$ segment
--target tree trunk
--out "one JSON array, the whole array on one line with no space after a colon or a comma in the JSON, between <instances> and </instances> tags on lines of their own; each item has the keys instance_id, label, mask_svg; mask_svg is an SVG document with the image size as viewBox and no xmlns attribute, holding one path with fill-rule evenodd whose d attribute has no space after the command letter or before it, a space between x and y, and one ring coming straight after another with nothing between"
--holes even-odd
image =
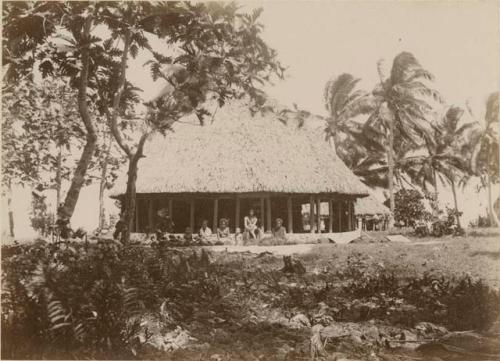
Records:
<instances>
[{"instance_id":1,"label":"tree trunk","mask_svg":"<svg viewBox=\"0 0 500 361\"><path fill-rule=\"evenodd\" d=\"M488 178L487 182L488 196L488 210L491 226L496 227L500 226L500 222L496 214L494 207L494 203L492 191L491 176L488 169L488 175L487 173Z\"/></svg>"},{"instance_id":2,"label":"tree trunk","mask_svg":"<svg viewBox=\"0 0 500 361\"><path fill-rule=\"evenodd\" d=\"M10 180L8 184L7 195L7 206L8 210L9 228L9 233L11 237L15 237L14 226L14 216L12 208L12 191L11 184Z\"/></svg>"},{"instance_id":3,"label":"tree trunk","mask_svg":"<svg viewBox=\"0 0 500 361\"><path fill-rule=\"evenodd\" d=\"M63 214L58 214L58 218L70 219L74 212L79 195L85 181L85 176L92 159L97 142L97 139L95 135L87 135L87 141L85 145L80 159L72 179L70 187L66 195L64 206L60 208Z\"/></svg>"},{"instance_id":4,"label":"tree trunk","mask_svg":"<svg viewBox=\"0 0 500 361\"><path fill-rule=\"evenodd\" d=\"M394 117L390 117L389 122L389 128L388 151L388 182L390 198L390 208L392 215L389 221L389 227L391 230L394 226L395 205L394 188L394 129Z\"/></svg>"},{"instance_id":5,"label":"tree trunk","mask_svg":"<svg viewBox=\"0 0 500 361\"><path fill-rule=\"evenodd\" d=\"M454 200L454 205L456 216L457 225L459 229L461 228L460 217L459 213L457 196L456 191L455 182L452 178L451 182L451 186Z\"/></svg>"},{"instance_id":6,"label":"tree trunk","mask_svg":"<svg viewBox=\"0 0 500 361\"><path fill-rule=\"evenodd\" d=\"M101 165L101 173L99 191L99 220L98 227L101 231L105 225L105 216L104 195L107 183L107 178L106 180L108 166L112 143L112 139L110 137L108 148L103 162Z\"/></svg>"},{"instance_id":7,"label":"tree trunk","mask_svg":"<svg viewBox=\"0 0 500 361\"><path fill-rule=\"evenodd\" d=\"M91 162L97 141L96 131L88 109L87 98L87 92L90 58L90 54L88 41L90 40L90 33L93 21L93 17L89 15L85 20L81 37L82 46L81 51L82 69L80 75L78 91L78 107L81 118L87 132L85 145L76 169L73 176L70 187L66 195L64 206L59 208L58 218L69 220L72 217L79 195L84 183L87 170Z\"/></svg>"},{"instance_id":8,"label":"tree trunk","mask_svg":"<svg viewBox=\"0 0 500 361\"><path fill-rule=\"evenodd\" d=\"M130 234L135 220L136 198L136 185L138 165L139 160L143 157L143 150L145 142L150 134L148 133L144 133L138 142L137 151L129 156L129 164L127 180L127 187L124 199L124 213L123 215L126 228L122 235L122 242L127 244L130 240Z\"/></svg>"},{"instance_id":9,"label":"tree trunk","mask_svg":"<svg viewBox=\"0 0 500 361\"><path fill-rule=\"evenodd\" d=\"M124 199L124 221L126 225L126 228L122 235L122 242L126 244L130 241L130 236L135 220L136 198L136 186L138 163L140 157L137 156L137 152L129 161L126 193Z\"/></svg>"}]
</instances>

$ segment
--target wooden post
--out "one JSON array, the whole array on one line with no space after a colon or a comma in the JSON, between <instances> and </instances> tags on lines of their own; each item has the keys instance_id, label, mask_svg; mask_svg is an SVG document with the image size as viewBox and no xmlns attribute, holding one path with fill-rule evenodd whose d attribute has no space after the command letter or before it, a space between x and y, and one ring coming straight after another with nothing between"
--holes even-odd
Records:
<instances>
[{"instance_id":1,"label":"wooden post","mask_svg":"<svg viewBox=\"0 0 500 361\"><path fill-rule=\"evenodd\" d=\"M319 196L318 196L316 200L317 208L316 206L317 218L317 233L321 233L321 200Z\"/></svg>"},{"instance_id":2,"label":"wooden post","mask_svg":"<svg viewBox=\"0 0 500 361\"><path fill-rule=\"evenodd\" d=\"M137 233L139 232L139 207L140 201L139 198L136 202L135 217L135 229L133 231Z\"/></svg>"},{"instance_id":3,"label":"wooden post","mask_svg":"<svg viewBox=\"0 0 500 361\"><path fill-rule=\"evenodd\" d=\"M314 200L313 196L310 196L310 213L309 217L310 229L310 233L314 233L314 222L315 224L314 215Z\"/></svg>"},{"instance_id":4,"label":"wooden post","mask_svg":"<svg viewBox=\"0 0 500 361\"><path fill-rule=\"evenodd\" d=\"M239 228L240 226L239 222L240 220L240 199L237 195L236 200L236 211L234 225L235 231L236 233L236 228Z\"/></svg>"},{"instance_id":5,"label":"wooden post","mask_svg":"<svg viewBox=\"0 0 500 361\"><path fill-rule=\"evenodd\" d=\"M333 201L331 199L328 201L329 207L329 227L328 229L329 233L333 233Z\"/></svg>"},{"instance_id":6,"label":"wooden post","mask_svg":"<svg viewBox=\"0 0 500 361\"><path fill-rule=\"evenodd\" d=\"M265 228L264 216L265 218L264 205L264 199L262 196L260 199L260 222L259 226L262 228L263 232Z\"/></svg>"},{"instance_id":7,"label":"wooden post","mask_svg":"<svg viewBox=\"0 0 500 361\"><path fill-rule=\"evenodd\" d=\"M190 202L190 227L193 234L195 233L194 226L195 226L194 222L195 222L194 218L195 212L195 206L194 199L191 199Z\"/></svg>"},{"instance_id":8,"label":"wooden post","mask_svg":"<svg viewBox=\"0 0 500 361\"><path fill-rule=\"evenodd\" d=\"M292 204L292 199L290 195L287 199L287 208L288 226L288 233L293 233L293 214L292 209L293 205Z\"/></svg>"},{"instance_id":9,"label":"wooden post","mask_svg":"<svg viewBox=\"0 0 500 361\"><path fill-rule=\"evenodd\" d=\"M148 220L149 232L152 233L154 232L154 212L153 208L154 204L154 199L149 199L148 202Z\"/></svg>"},{"instance_id":10,"label":"wooden post","mask_svg":"<svg viewBox=\"0 0 500 361\"><path fill-rule=\"evenodd\" d=\"M271 232L272 230L272 225L271 208L271 203L269 195L267 198L266 196L267 210L267 229L268 227L267 231Z\"/></svg>"},{"instance_id":11,"label":"wooden post","mask_svg":"<svg viewBox=\"0 0 500 361\"><path fill-rule=\"evenodd\" d=\"M348 231L352 231L353 230L352 220L352 201L349 200L348 203Z\"/></svg>"},{"instance_id":12,"label":"wooden post","mask_svg":"<svg viewBox=\"0 0 500 361\"><path fill-rule=\"evenodd\" d=\"M215 198L214 201L214 205L213 222L213 229L212 229L214 233L216 232L218 224L218 198Z\"/></svg>"},{"instance_id":13,"label":"wooden post","mask_svg":"<svg viewBox=\"0 0 500 361\"><path fill-rule=\"evenodd\" d=\"M339 201L338 204L338 217L339 227L338 225L339 232L342 232L342 217L343 205L343 201Z\"/></svg>"}]
</instances>

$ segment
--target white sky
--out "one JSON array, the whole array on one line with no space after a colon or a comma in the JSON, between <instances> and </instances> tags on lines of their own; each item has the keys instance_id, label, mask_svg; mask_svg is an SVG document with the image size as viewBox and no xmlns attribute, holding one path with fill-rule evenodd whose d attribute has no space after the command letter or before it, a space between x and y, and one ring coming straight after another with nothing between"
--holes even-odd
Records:
<instances>
[{"instance_id":1,"label":"white sky","mask_svg":"<svg viewBox=\"0 0 500 361\"><path fill-rule=\"evenodd\" d=\"M348 72L362 79L362 86L369 91L377 81L376 62L383 57L390 65L395 55L402 51L411 51L426 69L436 76L436 87L450 104L460 105L469 99L474 110L480 116L488 93L500 88L499 29L499 0L485 1L386 1L382 2L300 1L279 1L247 2L243 8L264 7L261 20L265 27L263 38L276 50L282 63L288 67L287 79L267 88L270 95L282 103L290 105L295 102L301 107L319 114L325 113L322 101L323 86L330 77ZM152 83L146 69L142 68L142 60L131 65L128 76L143 88L145 98L151 98L162 85Z\"/></svg>"},{"instance_id":2,"label":"white sky","mask_svg":"<svg viewBox=\"0 0 500 361\"><path fill-rule=\"evenodd\" d=\"M400 51L410 51L436 78L436 87L450 104L463 105L468 99L478 119L484 112L484 103L488 94L500 88L500 42L499 13L500 0L485 1L386 1L382 2L284 1L245 3L245 8L263 7L262 21L265 27L263 38L276 50L282 63L288 67L287 79L267 88L268 93L281 103L289 105L295 103L300 107L318 114L324 114L322 100L323 86L330 77L348 72L362 79L361 85L369 91L378 80L376 64L381 57L390 62ZM85 189L81 196L72 223L73 227L83 226L89 229L95 228L97 224L97 190L95 186ZM143 99L151 99L163 86L161 82L153 83L148 68L143 67L144 57L132 62L128 71L128 78L144 90ZM477 217L478 209L484 210L486 205L484 192L479 195L470 188L458 195L460 206L465 212L463 222L466 226L470 218ZM28 224L29 197L23 196L26 192L19 189L14 194L16 228L19 235L32 235ZM448 190L443 190L442 196L447 204L452 200ZM6 229L5 212L3 216L2 229Z\"/></svg>"}]
</instances>

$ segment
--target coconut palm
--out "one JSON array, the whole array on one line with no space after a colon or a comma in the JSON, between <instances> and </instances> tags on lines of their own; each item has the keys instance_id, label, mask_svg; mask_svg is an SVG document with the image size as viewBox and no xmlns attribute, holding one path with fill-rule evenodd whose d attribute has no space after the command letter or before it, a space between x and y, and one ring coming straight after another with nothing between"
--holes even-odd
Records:
<instances>
[{"instance_id":1,"label":"coconut palm","mask_svg":"<svg viewBox=\"0 0 500 361\"><path fill-rule=\"evenodd\" d=\"M357 88L360 79L356 78L352 74L344 73L328 81L325 86L324 93L324 100L325 106L328 112L325 129L327 140L333 140L337 155L343 160L346 165L356 173L356 170L366 172L371 166L380 165L380 162L384 148L380 146L380 142L374 141L373 138L364 135L362 122L356 120L357 116L369 114L375 109L376 104L371 94L363 90Z\"/></svg>"},{"instance_id":2,"label":"coconut palm","mask_svg":"<svg viewBox=\"0 0 500 361\"><path fill-rule=\"evenodd\" d=\"M381 60L378 64L378 70L380 81L372 92L373 98L376 106L365 124L365 134L371 133L384 139L383 144L386 151L388 171L388 182L390 198L390 208L393 213L395 208L394 198L395 149L406 149L420 146L426 143L432 144L432 128L428 119L433 109L431 101L441 101L440 94L428 85L428 81L433 79L432 74L422 67L414 55L408 52L402 52L396 56L393 62L390 74L386 73Z\"/></svg>"},{"instance_id":3,"label":"coconut palm","mask_svg":"<svg viewBox=\"0 0 500 361\"><path fill-rule=\"evenodd\" d=\"M439 178L442 183L448 183L451 187L454 199L454 205L456 216L457 224L460 228L460 221L456 188L458 180L470 174L469 164L467 160L470 154L470 148L467 139L468 131L473 127L474 123L459 124L464 112L460 107L452 106L448 108L445 114L433 127L433 143L427 143L425 147L426 154L417 156L408 157L401 162L401 166L405 173L409 175L412 181L426 189L430 183L435 191L437 188L437 179Z\"/></svg>"},{"instance_id":4,"label":"coconut palm","mask_svg":"<svg viewBox=\"0 0 500 361\"><path fill-rule=\"evenodd\" d=\"M496 183L499 179L500 163L500 146L499 142L500 136L500 92L495 92L490 94L486 102L485 127L478 127L471 136L470 142L475 146L471 158L471 168L473 172L481 177L488 190L488 211L491 223L499 227L500 223L494 207L494 203L492 191L492 183Z\"/></svg>"}]
</instances>

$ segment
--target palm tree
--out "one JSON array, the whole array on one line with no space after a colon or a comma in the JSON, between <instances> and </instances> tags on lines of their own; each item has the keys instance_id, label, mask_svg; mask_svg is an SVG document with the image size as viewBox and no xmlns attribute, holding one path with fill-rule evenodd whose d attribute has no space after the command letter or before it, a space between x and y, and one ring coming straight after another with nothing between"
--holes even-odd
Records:
<instances>
[{"instance_id":1,"label":"palm tree","mask_svg":"<svg viewBox=\"0 0 500 361\"><path fill-rule=\"evenodd\" d=\"M500 146L499 142L500 136L500 92L495 92L489 95L486 103L485 126L475 130L471 137L471 142L475 146L471 158L471 168L474 173L481 176L488 190L488 211L491 223L499 227L500 223L494 207L494 203L492 191L492 183L498 182L500 167Z\"/></svg>"},{"instance_id":2,"label":"palm tree","mask_svg":"<svg viewBox=\"0 0 500 361\"><path fill-rule=\"evenodd\" d=\"M356 121L357 116L369 114L375 109L376 104L371 94L363 90L356 89L360 79L356 78L352 74L344 73L337 77L333 78L326 83L324 91L324 101L328 114L325 131L327 140L334 141L335 149L337 154L350 169L355 173L358 171L364 174L373 166L381 164L384 148L380 146L380 142L375 140L371 137L367 137L364 132L362 122Z\"/></svg>"},{"instance_id":3,"label":"palm tree","mask_svg":"<svg viewBox=\"0 0 500 361\"><path fill-rule=\"evenodd\" d=\"M431 184L435 191L437 187L438 176L442 183L449 183L451 187L454 199L454 203L457 225L461 227L460 222L457 196L456 191L457 181L470 174L470 169L467 160L470 150L467 140L467 131L473 127L473 123L467 123L459 126L460 121L465 111L459 107L452 106L448 108L445 114L433 127L433 143L427 143L425 147L427 154L418 156L407 157L402 163L404 170L410 177L412 181L426 189L426 184Z\"/></svg>"},{"instance_id":4,"label":"palm tree","mask_svg":"<svg viewBox=\"0 0 500 361\"><path fill-rule=\"evenodd\" d=\"M428 118L433 108L429 100L442 101L439 93L430 87L426 82L433 79L432 74L422 67L413 54L405 51L395 56L389 76L384 70L382 60L378 64L378 70L380 81L372 92L374 102L376 106L365 124L365 130L375 134L379 134L384 140L383 144L386 151L388 171L388 182L390 198L390 208L393 213L395 208L394 199L394 189L395 149L407 149L411 147L417 147L425 143L432 143L432 128Z\"/></svg>"}]
</instances>

